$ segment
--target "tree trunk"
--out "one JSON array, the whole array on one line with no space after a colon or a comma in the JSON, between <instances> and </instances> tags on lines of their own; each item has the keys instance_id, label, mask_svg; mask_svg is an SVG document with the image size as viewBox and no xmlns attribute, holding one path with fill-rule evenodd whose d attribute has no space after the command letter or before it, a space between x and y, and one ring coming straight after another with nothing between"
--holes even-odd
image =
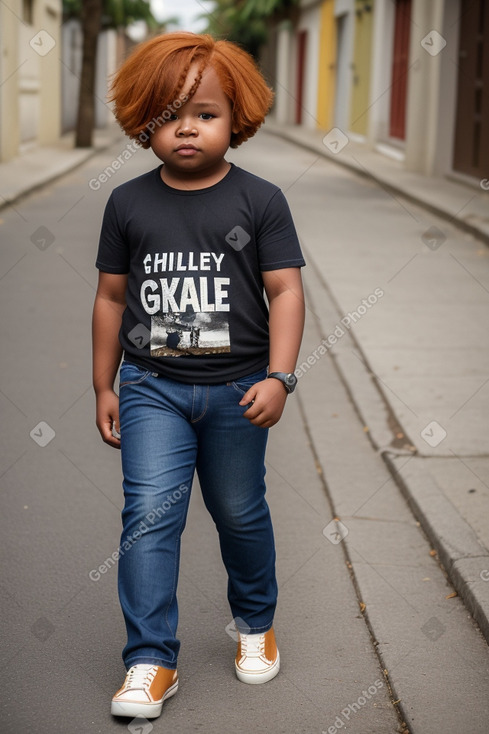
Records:
<instances>
[{"instance_id":1,"label":"tree trunk","mask_svg":"<svg viewBox=\"0 0 489 734\"><path fill-rule=\"evenodd\" d=\"M83 37L82 63L75 143L75 147L91 147L95 122L95 84L97 44L101 27L102 7L102 0L82 0L82 7L81 22Z\"/></svg>"}]
</instances>

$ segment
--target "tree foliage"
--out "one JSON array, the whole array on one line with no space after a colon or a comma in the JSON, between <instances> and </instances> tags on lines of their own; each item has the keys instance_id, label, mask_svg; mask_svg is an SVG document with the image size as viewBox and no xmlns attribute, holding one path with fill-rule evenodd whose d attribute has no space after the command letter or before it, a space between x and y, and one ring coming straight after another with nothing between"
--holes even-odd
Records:
<instances>
[{"instance_id":1,"label":"tree foliage","mask_svg":"<svg viewBox=\"0 0 489 734\"><path fill-rule=\"evenodd\" d=\"M218 38L224 38L238 43L249 51L253 56L258 57L260 47L267 41L270 24L290 17L299 6L299 0L215 0L213 9L200 17L207 19L207 32Z\"/></svg>"},{"instance_id":2,"label":"tree foliage","mask_svg":"<svg viewBox=\"0 0 489 734\"><path fill-rule=\"evenodd\" d=\"M102 29L127 27L136 21L145 21L149 30L156 30L162 26L154 17L151 11L149 0L102 0L102 10L101 25ZM80 20L82 13L82 0L63 0L63 11L65 19L75 18Z\"/></svg>"}]
</instances>

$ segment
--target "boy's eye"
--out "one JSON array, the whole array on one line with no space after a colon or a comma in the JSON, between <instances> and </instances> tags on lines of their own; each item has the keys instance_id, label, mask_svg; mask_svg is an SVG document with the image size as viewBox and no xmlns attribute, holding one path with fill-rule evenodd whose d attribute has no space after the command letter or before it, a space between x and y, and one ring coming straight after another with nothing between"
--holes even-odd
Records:
<instances>
[{"instance_id":1,"label":"boy's eye","mask_svg":"<svg viewBox=\"0 0 489 734\"><path fill-rule=\"evenodd\" d=\"M169 116L171 117L168 117L168 121L174 121L178 119L176 113L175 115L174 113Z\"/></svg>"},{"instance_id":2,"label":"boy's eye","mask_svg":"<svg viewBox=\"0 0 489 734\"><path fill-rule=\"evenodd\" d=\"M198 116L204 120L209 120L215 117L210 113L206 113L204 112L202 113Z\"/></svg>"}]
</instances>

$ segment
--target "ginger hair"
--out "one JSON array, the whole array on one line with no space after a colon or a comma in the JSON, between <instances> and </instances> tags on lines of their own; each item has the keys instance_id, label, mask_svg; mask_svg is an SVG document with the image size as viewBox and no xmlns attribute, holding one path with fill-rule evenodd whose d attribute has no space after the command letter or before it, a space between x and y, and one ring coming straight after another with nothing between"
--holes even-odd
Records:
<instances>
[{"instance_id":1,"label":"ginger hair","mask_svg":"<svg viewBox=\"0 0 489 734\"><path fill-rule=\"evenodd\" d=\"M138 139L144 148L150 148L149 132L155 131L155 124L162 125L168 118L170 111L174 112L193 96L199 86L204 69L209 66L215 70L223 91L231 102L232 114L232 126L236 131L231 133L230 146L234 149L257 132L272 104L273 94L251 56L234 43L223 40L216 40L208 34L196 34L188 32L176 32L161 35L138 45L116 73L111 86L109 99L114 102L115 117L124 131L131 139ZM191 64L198 64L198 70L193 85L185 96L182 92Z\"/></svg>"}]
</instances>

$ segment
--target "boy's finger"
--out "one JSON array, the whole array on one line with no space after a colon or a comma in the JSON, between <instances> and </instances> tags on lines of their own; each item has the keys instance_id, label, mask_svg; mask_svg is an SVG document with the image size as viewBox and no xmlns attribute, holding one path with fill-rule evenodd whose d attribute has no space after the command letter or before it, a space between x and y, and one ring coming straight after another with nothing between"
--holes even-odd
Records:
<instances>
[{"instance_id":1,"label":"boy's finger","mask_svg":"<svg viewBox=\"0 0 489 734\"><path fill-rule=\"evenodd\" d=\"M116 448L120 448L120 434L116 435L114 433L114 423L111 418L107 420L107 421L100 425L99 430L101 434L103 441L108 444Z\"/></svg>"},{"instance_id":2,"label":"boy's finger","mask_svg":"<svg viewBox=\"0 0 489 734\"><path fill-rule=\"evenodd\" d=\"M113 447L116 448L120 449L120 438L116 437L111 432L107 434L102 436L104 441L104 442Z\"/></svg>"},{"instance_id":3,"label":"boy's finger","mask_svg":"<svg viewBox=\"0 0 489 734\"><path fill-rule=\"evenodd\" d=\"M111 432L112 436L118 439L120 439L120 426L119 419L117 416L112 422Z\"/></svg>"},{"instance_id":4,"label":"boy's finger","mask_svg":"<svg viewBox=\"0 0 489 734\"><path fill-rule=\"evenodd\" d=\"M252 404L254 403L254 399L256 394L256 389L255 391L254 387L248 390L244 395L240 401L239 404L241 406Z\"/></svg>"},{"instance_id":5,"label":"boy's finger","mask_svg":"<svg viewBox=\"0 0 489 734\"><path fill-rule=\"evenodd\" d=\"M109 440L106 440L105 443L106 443L112 447L120 450L121 446L120 443L120 439L118 439L113 437Z\"/></svg>"}]
</instances>

